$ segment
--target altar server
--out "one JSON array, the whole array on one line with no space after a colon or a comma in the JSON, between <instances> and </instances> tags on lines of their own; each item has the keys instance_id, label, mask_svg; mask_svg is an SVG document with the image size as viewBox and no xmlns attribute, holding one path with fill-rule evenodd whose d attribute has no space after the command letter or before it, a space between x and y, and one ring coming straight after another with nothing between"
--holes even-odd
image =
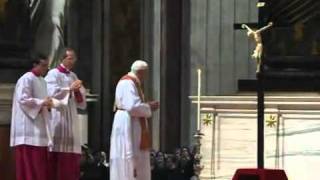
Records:
<instances>
[{"instance_id":1,"label":"altar server","mask_svg":"<svg viewBox=\"0 0 320 180\"><path fill-rule=\"evenodd\" d=\"M16 180L44 180L48 179L48 146L52 146L52 141L49 129L49 114L48 109L50 109L53 104L52 99L48 97L46 83L43 77L48 72L48 60L45 56L39 55L33 60L33 67L31 70L20 77L16 84L14 92L12 110L10 140L10 146L14 149L16 165Z\"/></svg>"},{"instance_id":2,"label":"altar server","mask_svg":"<svg viewBox=\"0 0 320 180\"><path fill-rule=\"evenodd\" d=\"M49 71L45 79L48 87L48 94L53 97L66 103L66 107L54 109L51 111L52 115L53 146L50 158L52 167L50 173L53 178L52 180L79 180L80 176L80 159L81 155L80 132L80 121L77 114L77 108L84 109L86 108L86 98L85 96L86 92L81 80L79 80L76 74L71 71L76 61L76 56L74 50L68 48L66 49L60 65L57 67Z\"/></svg>"}]
</instances>

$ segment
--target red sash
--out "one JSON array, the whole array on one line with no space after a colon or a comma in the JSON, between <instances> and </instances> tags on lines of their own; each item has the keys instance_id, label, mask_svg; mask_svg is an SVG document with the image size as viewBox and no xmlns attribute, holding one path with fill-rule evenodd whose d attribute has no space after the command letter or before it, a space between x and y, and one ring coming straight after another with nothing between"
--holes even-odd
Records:
<instances>
[{"instance_id":1,"label":"red sash","mask_svg":"<svg viewBox=\"0 0 320 180\"><path fill-rule=\"evenodd\" d=\"M74 95L77 102L78 103L82 103L83 102L83 98L81 93L80 90L76 90L75 92L74 90Z\"/></svg>"}]
</instances>

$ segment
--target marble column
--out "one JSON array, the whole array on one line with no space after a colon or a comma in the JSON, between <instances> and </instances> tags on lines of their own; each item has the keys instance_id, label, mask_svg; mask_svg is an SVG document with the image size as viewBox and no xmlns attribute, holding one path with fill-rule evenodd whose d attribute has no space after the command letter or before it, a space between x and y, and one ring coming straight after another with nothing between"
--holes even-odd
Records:
<instances>
[{"instance_id":1,"label":"marble column","mask_svg":"<svg viewBox=\"0 0 320 180\"><path fill-rule=\"evenodd\" d=\"M1 177L8 180L13 180L14 178L15 171L14 170L14 161L13 152L11 148L9 147L10 137L10 127L11 113L12 99L14 88L14 84L0 84L0 143L1 141L0 148L0 161Z\"/></svg>"},{"instance_id":2,"label":"marble column","mask_svg":"<svg viewBox=\"0 0 320 180\"><path fill-rule=\"evenodd\" d=\"M161 0L154 0L150 1L148 0L144 0L141 4L141 37L141 51L140 53L143 59L148 62L150 67L150 71L149 76L146 82L145 91L146 97L150 100L160 100L160 70L161 72L160 63L161 56L160 52L161 42L161 24L160 26L161 18ZM152 134L152 144L154 149L159 150L160 148L160 110L153 113L152 120L150 121Z\"/></svg>"}]
</instances>

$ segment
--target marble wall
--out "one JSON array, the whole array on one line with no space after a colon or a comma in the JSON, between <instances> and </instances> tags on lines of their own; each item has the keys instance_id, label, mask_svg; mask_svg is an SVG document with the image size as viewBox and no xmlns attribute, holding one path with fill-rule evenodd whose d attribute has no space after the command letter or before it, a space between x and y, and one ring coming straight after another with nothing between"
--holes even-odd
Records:
<instances>
[{"instance_id":1,"label":"marble wall","mask_svg":"<svg viewBox=\"0 0 320 180\"><path fill-rule=\"evenodd\" d=\"M240 79L255 79L255 63L250 57L253 48L246 35L245 31L234 29L234 23L256 23L258 20L258 9L256 5L259 0L190 0L190 4L186 4L184 8L188 10L184 15L189 21L184 21L184 27L191 29L186 33L187 39L185 42L187 48L183 48L183 61L187 62L186 68L181 75L184 79L182 86L184 90L181 97L185 100L182 104L181 116L182 126L181 139L183 144L189 144L193 142L192 135L195 131L196 124L196 106L190 105L187 100L189 95L196 95L197 91L197 68L202 68L202 87L201 91L202 95L223 95L232 94L237 92L237 81Z\"/></svg>"},{"instance_id":2,"label":"marble wall","mask_svg":"<svg viewBox=\"0 0 320 180\"><path fill-rule=\"evenodd\" d=\"M266 97L264 147L264 167L274 169L284 169L287 175L289 180L312 180L318 178L317 166L320 162L319 154L320 150L320 146L317 140L320 136L320 125L319 120L320 116L319 105L319 94L303 94L300 96L292 96L292 94L279 95L275 94L270 94ZM205 134L203 138L201 152L203 156L203 161L204 169L202 172L201 179L229 180L238 168L257 168L257 132L256 97L252 96L240 96L210 97L204 98L203 113L202 119L207 118L206 113L212 114L212 123L206 125L202 125L202 132Z\"/></svg>"},{"instance_id":3,"label":"marble wall","mask_svg":"<svg viewBox=\"0 0 320 180\"><path fill-rule=\"evenodd\" d=\"M318 115L305 116L301 115L283 115L279 121L280 125L278 131L276 127L271 127L265 126L265 168L278 169L284 169L287 175L290 180L312 180L318 178L317 166L320 162L319 154L320 150L320 146L316 141L320 136L319 124L318 120L320 116ZM216 118L214 126L207 126L203 129L206 136L204 139L202 153L207 155L203 161L204 167L202 179L230 180L237 168L255 168L257 161L256 150L257 152L256 127L256 116L241 114L243 115L219 114ZM211 134L213 130L216 134Z\"/></svg>"}]
</instances>

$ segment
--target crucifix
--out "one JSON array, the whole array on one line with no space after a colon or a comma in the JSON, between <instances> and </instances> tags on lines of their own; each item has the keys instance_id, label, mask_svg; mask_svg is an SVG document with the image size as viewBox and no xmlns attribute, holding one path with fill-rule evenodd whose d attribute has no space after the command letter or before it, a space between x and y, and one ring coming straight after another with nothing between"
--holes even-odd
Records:
<instances>
[{"instance_id":1,"label":"crucifix","mask_svg":"<svg viewBox=\"0 0 320 180\"><path fill-rule=\"evenodd\" d=\"M264 85L263 81L264 77L263 72L263 68L261 68L262 63L263 47L261 32L262 32L270 28L273 24L271 21L268 25L261 28L257 30L254 30L245 24L242 24L241 27L248 30L247 35L250 38L256 43L256 46L251 56L256 62L256 66L257 88L257 127L258 131L257 136L257 152L258 164L258 168L264 168Z\"/></svg>"},{"instance_id":2,"label":"crucifix","mask_svg":"<svg viewBox=\"0 0 320 180\"><path fill-rule=\"evenodd\" d=\"M241 27L248 30L247 35L250 38L256 43L256 46L252 55L251 56L256 62L257 67L256 68L256 73L259 73L261 68L261 59L263 51L263 46L262 42L261 33L262 32L270 28L273 24L271 21L268 25L261 28L257 30L254 30L250 28L250 27L243 23Z\"/></svg>"}]
</instances>

